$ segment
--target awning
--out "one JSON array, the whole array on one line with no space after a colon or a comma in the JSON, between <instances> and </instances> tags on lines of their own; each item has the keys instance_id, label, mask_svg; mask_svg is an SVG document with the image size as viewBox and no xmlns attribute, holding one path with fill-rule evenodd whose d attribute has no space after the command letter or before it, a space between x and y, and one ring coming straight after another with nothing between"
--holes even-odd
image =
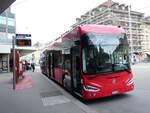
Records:
<instances>
[{"instance_id":1,"label":"awning","mask_svg":"<svg viewBox=\"0 0 150 113\"><path fill-rule=\"evenodd\" d=\"M0 14L9 7L12 3L16 1L17 0L0 0Z\"/></svg>"},{"instance_id":2,"label":"awning","mask_svg":"<svg viewBox=\"0 0 150 113\"><path fill-rule=\"evenodd\" d=\"M36 51L37 49L34 47L17 47L14 49L19 50L20 54L20 56L24 56L32 53Z\"/></svg>"}]
</instances>

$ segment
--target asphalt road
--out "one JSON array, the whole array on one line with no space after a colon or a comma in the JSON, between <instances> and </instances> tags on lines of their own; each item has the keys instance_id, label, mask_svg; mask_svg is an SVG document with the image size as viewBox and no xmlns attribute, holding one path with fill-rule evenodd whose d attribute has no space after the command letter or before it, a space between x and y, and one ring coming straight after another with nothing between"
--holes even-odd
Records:
<instances>
[{"instance_id":1,"label":"asphalt road","mask_svg":"<svg viewBox=\"0 0 150 113\"><path fill-rule=\"evenodd\" d=\"M78 99L76 99L69 94L68 93L64 94L65 96L73 101L85 111L90 111L88 112L86 113L92 113L91 111L95 111L97 113L150 113L150 63L141 63L132 66L132 71L134 75L135 89L135 90L124 94L108 97L107 97L86 102L78 101ZM40 72L38 68L36 71L39 72ZM60 87L56 85L58 88ZM62 88L59 89L63 90ZM64 92L66 91L61 91Z\"/></svg>"},{"instance_id":2,"label":"asphalt road","mask_svg":"<svg viewBox=\"0 0 150 113\"><path fill-rule=\"evenodd\" d=\"M150 63L140 63L142 64L137 64L132 66L132 72L133 70L135 85L136 83L135 90L131 92L130 92L120 95L109 97L99 99L87 102L85 102L85 106L86 105L92 109L98 112L99 113L150 113Z\"/></svg>"}]
</instances>

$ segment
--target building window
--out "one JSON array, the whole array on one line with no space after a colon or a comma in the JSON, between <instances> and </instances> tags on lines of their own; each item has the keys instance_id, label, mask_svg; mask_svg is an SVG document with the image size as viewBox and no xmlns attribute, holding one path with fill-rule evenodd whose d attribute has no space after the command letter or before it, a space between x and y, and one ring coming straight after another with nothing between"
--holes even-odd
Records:
<instances>
[{"instance_id":1,"label":"building window","mask_svg":"<svg viewBox=\"0 0 150 113\"><path fill-rule=\"evenodd\" d=\"M16 26L15 25L14 19L10 18L8 18L8 25L12 26Z\"/></svg>"},{"instance_id":2,"label":"building window","mask_svg":"<svg viewBox=\"0 0 150 113\"><path fill-rule=\"evenodd\" d=\"M6 32L6 28L1 26L0 27L0 32Z\"/></svg>"},{"instance_id":3,"label":"building window","mask_svg":"<svg viewBox=\"0 0 150 113\"><path fill-rule=\"evenodd\" d=\"M6 24L6 17L0 16L0 24Z\"/></svg>"},{"instance_id":4,"label":"building window","mask_svg":"<svg viewBox=\"0 0 150 113\"><path fill-rule=\"evenodd\" d=\"M5 55L0 54L0 72L4 72L8 71L8 57L9 56Z\"/></svg>"},{"instance_id":5,"label":"building window","mask_svg":"<svg viewBox=\"0 0 150 113\"><path fill-rule=\"evenodd\" d=\"M15 26L15 22L13 18L8 18L8 25L11 26ZM0 24L6 25L7 24L6 21L6 17L0 16Z\"/></svg>"}]
</instances>

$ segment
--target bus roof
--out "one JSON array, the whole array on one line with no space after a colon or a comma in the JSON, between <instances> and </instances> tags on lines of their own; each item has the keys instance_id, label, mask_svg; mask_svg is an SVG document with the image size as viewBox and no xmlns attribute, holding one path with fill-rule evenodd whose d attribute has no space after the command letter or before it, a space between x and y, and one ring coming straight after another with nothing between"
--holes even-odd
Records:
<instances>
[{"instance_id":1,"label":"bus roof","mask_svg":"<svg viewBox=\"0 0 150 113\"><path fill-rule=\"evenodd\" d=\"M107 25L80 25L76 27L77 28L71 29L72 30L66 32L61 36L58 38L45 49L44 51L51 50L54 48L56 48L60 45L61 45L62 42L66 42L70 40L71 39L77 38L78 30L81 36L82 35L89 32L95 33L106 34L116 34L125 33L125 30L120 27Z\"/></svg>"},{"instance_id":2,"label":"bus roof","mask_svg":"<svg viewBox=\"0 0 150 113\"><path fill-rule=\"evenodd\" d=\"M80 30L80 33L81 35L88 32L98 33L105 34L116 34L125 33L125 30L123 28L115 26L105 25L81 25L79 26Z\"/></svg>"}]
</instances>

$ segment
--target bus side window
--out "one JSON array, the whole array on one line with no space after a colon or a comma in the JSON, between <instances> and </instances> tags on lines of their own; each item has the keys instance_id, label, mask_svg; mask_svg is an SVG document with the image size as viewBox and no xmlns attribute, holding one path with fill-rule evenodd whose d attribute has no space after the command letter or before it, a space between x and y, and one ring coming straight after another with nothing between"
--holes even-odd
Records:
<instances>
[{"instance_id":1,"label":"bus side window","mask_svg":"<svg viewBox=\"0 0 150 113\"><path fill-rule=\"evenodd\" d=\"M62 56L61 51L58 51L54 53L54 67L57 68L62 68Z\"/></svg>"},{"instance_id":2,"label":"bus side window","mask_svg":"<svg viewBox=\"0 0 150 113\"><path fill-rule=\"evenodd\" d=\"M70 54L70 50L66 49L68 50L64 50L64 56L63 54L64 58L64 68L69 75L71 72L71 62L70 57L71 59Z\"/></svg>"}]
</instances>

